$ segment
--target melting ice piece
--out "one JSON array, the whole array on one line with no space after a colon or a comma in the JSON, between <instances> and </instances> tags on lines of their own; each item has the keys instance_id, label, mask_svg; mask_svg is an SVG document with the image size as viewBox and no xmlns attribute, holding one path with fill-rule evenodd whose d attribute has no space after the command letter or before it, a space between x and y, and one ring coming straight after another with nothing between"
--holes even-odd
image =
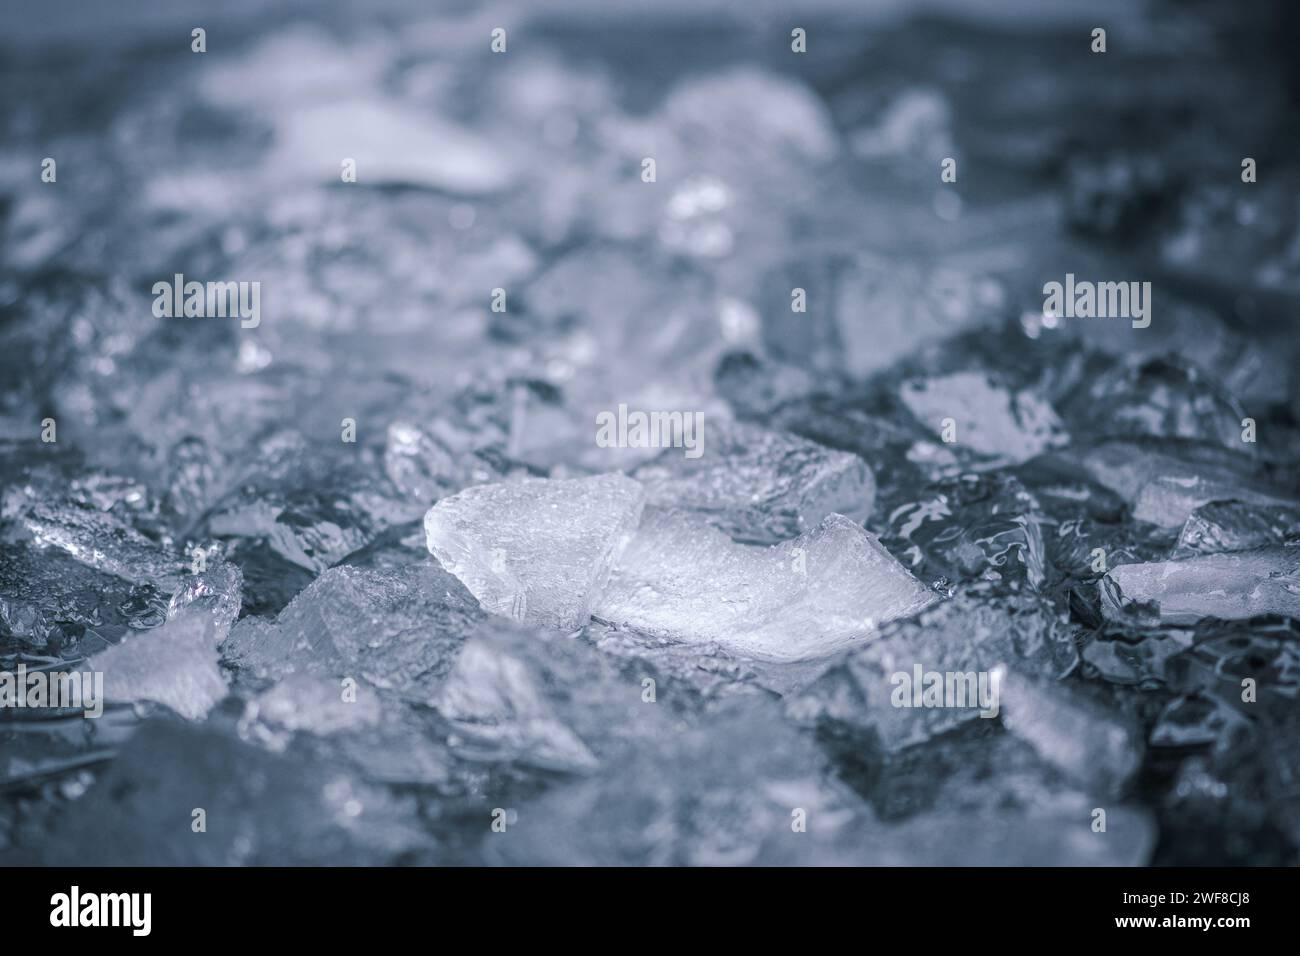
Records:
<instances>
[{"instance_id":1,"label":"melting ice piece","mask_svg":"<svg viewBox=\"0 0 1300 956\"><path fill-rule=\"evenodd\" d=\"M869 636L880 623L918 613L938 598L903 567L864 528L842 515L831 514L813 532L770 548L740 545L695 518L654 509L623 554L594 613L600 619L675 641L714 643L732 652L761 660L792 661L827 655Z\"/></svg>"},{"instance_id":2,"label":"melting ice piece","mask_svg":"<svg viewBox=\"0 0 1300 956\"><path fill-rule=\"evenodd\" d=\"M180 615L154 630L128 636L120 643L90 658L86 666L104 674L104 694L108 701L131 702L147 700L163 704L182 716L194 720L203 718L227 694L227 685L219 667L214 634L217 625L210 615L196 609Z\"/></svg>"},{"instance_id":3,"label":"melting ice piece","mask_svg":"<svg viewBox=\"0 0 1300 956\"><path fill-rule=\"evenodd\" d=\"M418 701L427 701L451 667L454 654L483 614L456 580L430 561L404 567L375 569L344 566L329 569L291 601L273 622L248 617L234 627L221 652L227 663L261 677L277 679L302 671L333 677L355 676Z\"/></svg>"},{"instance_id":4,"label":"melting ice piece","mask_svg":"<svg viewBox=\"0 0 1300 956\"><path fill-rule=\"evenodd\" d=\"M1184 625L1210 617L1233 620L1268 614L1300 617L1300 547L1264 547L1250 551L1197 556L1183 560L1124 565L1111 569L1101 584L1102 612L1109 620L1136 620L1142 623Z\"/></svg>"},{"instance_id":5,"label":"melting ice piece","mask_svg":"<svg viewBox=\"0 0 1300 956\"><path fill-rule=\"evenodd\" d=\"M877 640L865 643L789 701L788 712L801 722L827 722L864 732L885 752L894 753L951 730L984 714L989 720L999 715L1001 670L1008 664L1047 677L1059 677L1072 668L1078 658L1069 632L1049 603L1030 597L1013 605L993 603L985 598L962 594L911 619L887 626ZM927 696L926 686L935 687L939 698Z\"/></svg>"},{"instance_id":6,"label":"melting ice piece","mask_svg":"<svg viewBox=\"0 0 1300 956\"><path fill-rule=\"evenodd\" d=\"M469 589L487 611L555 629L570 630L586 624L613 562L638 523L644 503L644 491L638 483L617 473L572 480L545 480L475 486L436 503L424 518L428 550Z\"/></svg>"},{"instance_id":7,"label":"melting ice piece","mask_svg":"<svg viewBox=\"0 0 1300 956\"><path fill-rule=\"evenodd\" d=\"M902 401L917 419L942 436L944 419L951 419L955 425L956 445L969 447L977 453L1013 463L1023 462L1051 448L1066 444L1068 440L1064 427L1049 403L1031 391L1011 392L995 384L987 373L959 372L945 376L904 382L899 391Z\"/></svg>"},{"instance_id":8,"label":"melting ice piece","mask_svg":"<svg viewBox=\"0 0 1300 956\"><path fill-rule=\"evenodd\" d=\"M1118 793L1140 765L1142 753L1142 741L1137 729L1127 720L1064 684L1042 681L1012 670L1007 673L1002 684L1001 716L1003 724L1010 732L1031 745L1043 759L1056 766L1077 783L1110 794Z\"/></svg>"},{"instance_id":9,"label":"melting ice piece","mask_svg":"<svg viewBox=\"0 0 1300 956\"><path fill-rule=\"evenodd\" d=\"M738 423L709 423L703 456L691 460L673 448L632 474L646 488L647 504L694 511L737 541L769 545L805 533L830 513L841 513L862 521L871 514L875 492L874 479L864 460L853 454L831 450L793 435Z\"/></svg>"}]
</instances>

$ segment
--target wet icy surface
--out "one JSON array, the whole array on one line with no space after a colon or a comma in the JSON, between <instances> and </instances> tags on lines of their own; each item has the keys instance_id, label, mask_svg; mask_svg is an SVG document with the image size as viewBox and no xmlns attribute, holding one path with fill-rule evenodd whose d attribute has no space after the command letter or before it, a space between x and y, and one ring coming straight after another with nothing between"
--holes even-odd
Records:
<instances>
[{"instance_id":1,"label":"wet icy surface","mask_svg":"<svg viewBox=\"0 0 1300 956\"><path fill-rule=\"evenodd\" d=\"M1300 398L1298 214L1287 107L1271 55L1234 60L1230 31L1257 26L1128 4L1113 14L1143 44L1091 57L1088 18L1018 3L1014 25L911 18L828 2L806 13L810 53L791 54L785 15L738 20L732 7L665 4L629 25L568 2L473 13L393 1L373 21L328 2L307 23L245 6L210 16L207 55L191 54L187 3L145 22L19 24L0 43L0 310L0 672L100 671L104 716L65 707L0 708L0 862L83 864L1114 864L1295 863L1300 852ZM1044 316L1042 285L1065 277L1153 281L1153 323ZM180 272L195 280L261 282L261 320L155 317L150 288ZM625 409L703 416L700 445L598 441L598 422ZM1252 185L1239 181L1236 143L1276 143ZM944 699L944 675L970 675L975 698ZM507 54L488 50L496 15L510 28Z\"/></svg>"}]
</instances>

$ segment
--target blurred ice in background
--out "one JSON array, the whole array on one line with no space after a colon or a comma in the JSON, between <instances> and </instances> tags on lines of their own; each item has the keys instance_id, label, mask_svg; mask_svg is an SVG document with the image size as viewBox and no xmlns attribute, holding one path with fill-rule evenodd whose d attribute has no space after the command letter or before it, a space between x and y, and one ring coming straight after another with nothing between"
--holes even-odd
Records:
<instances>
[{"instance_id":1,"label":"blurred ice in background","mask_svg":"<svg viewBox=\"0 0 1300 956\"><path fill-rule=\"evenodd\" d=\"M1300 175L1289 118L1297 93L1292 6L1162 2L806 3L410 3L3 3L0 55L0 665L103 669L114 704L99 722L60 712L0 712L0 860L43 863L666 863L1097 864L1294 862L1300 841L1296 540L1300 540L1295 313L1300 300ZM1002 717L892 707L888 675L918 663L942 672L1010 667ZM619 406L702 411L708 423L705 458L597 445L594 416ZM1154 284L1153 323L1044 317L1041 286L1066 275ZM262 321L153 317L151 287L179 273L200 281L260 281ZM442 564L426 548L424 514L459 491L503 482L486 508L457 509ZM577 479L621 469L646 489L645 517L592 500ZM560 593L564 620L511 604L520 580ZM803 546L836 576L791 582L778 571ZM207 808L207 840L191 835L193 808ZM539 496L568 511L532 521ZM190 52L191 28L206 29L207 53ZM1104 56L1088 50L1096 26L1108 30ZM808 53L791 52L792 28L807 30ZM1241 182L1242 158L1257 160L1258 183ZM1107 834L1091 832L1095 807L1108 808ZM40 181L42 158L57 160L57 182Z\"/></svg>"}]
</instances>

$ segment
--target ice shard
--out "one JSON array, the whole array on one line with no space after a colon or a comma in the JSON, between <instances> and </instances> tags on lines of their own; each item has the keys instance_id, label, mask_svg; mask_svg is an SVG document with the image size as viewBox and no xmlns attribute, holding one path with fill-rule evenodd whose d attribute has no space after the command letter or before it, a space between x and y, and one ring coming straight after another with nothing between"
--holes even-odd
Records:
<instances>
[{"instance_id":1,"label":"ice shard","mask_svg":"<svg viewBox=\"0 0 1300 956\"><path fill-rule=\"evenodd\" d=\"M972 450L978 455L1013 463L1025 461L1043 452L1068 443L1068 435L1052 407L1037 393L1030 391L1012 391L999 385L990 375L979 372L958 372L949 375L926 379L909 380L901 386L899 394L903 403L916 419L949 442Z\"/></svg>"},{"instance_id":2,"label":"ice shard","mask_svg":"<svg viewBox=\"0 0 1300 956\"><path fill-rule=\"evenodd\" d=\"M227 693L227 686L219 666L214 633L217 627L213 619L201 610L195 609L174 618L162 626L147 632L127 636L122 642L91 657L86 667L104 673L104 696L111 702L152 701L163 704L184 717L196 720L203 718Z\"/></svg>"},{"instance_id":3,"label":"ice shard","mask_svg":"<svg viewBox=\"0 0 1300 956\"><path fill-rule=\"evenodd\" d=\"M639 532L624 551L593 614L600 619L674 641L715 644L741 656L773 661L791 661L827 655L871 636L881 623L917 613L939 599L890 555L868 531L842 515L832 514L808 534L769 548L737 544L699 520L655 509L648 512Z\"/></svg>"},{"instance_id":4,"label":"ice shard","mask_svg":"<svg viewBox=\"0 0 1300 956\"><path fill-rule=\"evenodd\" d=\"M1003 725L1013 734L1029 743L1043 759L1057 767L1078 784L1102 795L1112 795L1120 793L1140 766L1142 755L1142 739L1133 721L1062 683L1042 681L1009 668L1002 685L1001 718Z\"/></svg>"},{"instance_id":5,"label":"ice shard","mask_svg":"<svg viewBox=\"0 0 1300 956\"><path fill-rule=\"evenodd\" d=\"M1265 547L1249 551L1202 555L1182 560L1123 565L1112 569L1101 582L1102 613L1110 620L1169 625L1193 624L1204 618L1240 619L1269 614L1300 617L1300 547Z\"/></svg>"},{"instance_id":6,"label":"ice shard","mask_svg":"<svg viewBox=\"0 0 1300 956\"><path fill-rule=\"evenodd\" d=\"M702 456L693 459L672 448L632 473L646 488L647 504L696 512L737 541L768 545L806 533L830 513L841 513L862 521L871 514L875 492L874 479L865 462L856 455L828 449L794 435L738 423L710 423Z\"/></svg>"},{"instance_id":7,"label":"ice shard","mask_svg":"<svg viewBox=\"0 0 1300 956\"><path fill-rule=\"evenodd\" d=\"M565 631L585 625L609 575L611 565L638 524L644 503L644 491L637 482L616 473L587 478L504 483L472 487L438 502L426 514L424 523L429 551L462 582L488 612Z\"/></svg>"}]
</instances>

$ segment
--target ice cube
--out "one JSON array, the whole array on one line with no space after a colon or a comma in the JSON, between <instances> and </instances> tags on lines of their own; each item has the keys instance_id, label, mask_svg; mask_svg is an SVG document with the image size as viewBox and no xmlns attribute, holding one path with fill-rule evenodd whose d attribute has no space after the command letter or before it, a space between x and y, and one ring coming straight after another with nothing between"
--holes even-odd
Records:
<instances>
[{"instance_id":1,"label":"ice cube","mask_svg":"<svg viewBox=\"0 0 1300 956\"><path fill-rule=\"evenodd\" d=\"M1268 614L1300 617L1300 547L1281 546L1230 553L1202 555L1181 560L1122 565L1109 571L1101 586L1102 612L1109 620L1180 625L1193 624L1204 618L1239 619Z\"/></svg>"},{"instance_id":2,"label":"ice cube","mask_svg":"<svg viewBox=\"0 0 1300 956\"><path fill-rule=\"evenodd\" d=\"M648 504L696 512L738 542L769 544L795 537L811 529L830 513L841 513L861 521L870 515L874 501L874 480L865 462L855 455L830 450L790 434L737 423L710 423L702 456L693 459L672 448L632 473L644 485Z\"/></svg>"},{"instance_id":3,"label":"ice cube","mask_svg":"<svg viewBox=\"0 0 1300 956\"><path fill-rule=\"evenodd\" d=\"M937 600L937 596L909 573L860 524L834 513L808 534L769 548L737 544L697 519L653 509L617 563L607 589L593 613L599 619L674 641L714 644L742 656L771 661L792 661L827 655L871 636L880 623L917 613Z\"/></svg>"},{"instance_id":4,"label":"ice cube","mask_svg":"<svg viewBox=\"0 0 1300 956\"><path fill-rule=\"evenodd\" d=\"M487 611L559 630L584 626L608 577L611 565L637 524L644 504L644 491L638 483L616 473L588 478L505 483L472 487L434 505L424 517L429 551L470 590Z\"/></svg>"},{"instance_id":5,"label":"ice cube","mask_svg":"<svg viewBox=\"0 0 1300 956\"><path fill-rule=\"evenodd\" d=\"M969 448L977 454L1012 463L1023 462L1051 448L1064 445L1069 441L1064 427L1049 403L1032 390L1010 391L998 385L987 373L969 371L931 378L904 382L900 389L900 398L916 419L946 440L951 436L958 449Z\"/></svg>"}]
</instances>

